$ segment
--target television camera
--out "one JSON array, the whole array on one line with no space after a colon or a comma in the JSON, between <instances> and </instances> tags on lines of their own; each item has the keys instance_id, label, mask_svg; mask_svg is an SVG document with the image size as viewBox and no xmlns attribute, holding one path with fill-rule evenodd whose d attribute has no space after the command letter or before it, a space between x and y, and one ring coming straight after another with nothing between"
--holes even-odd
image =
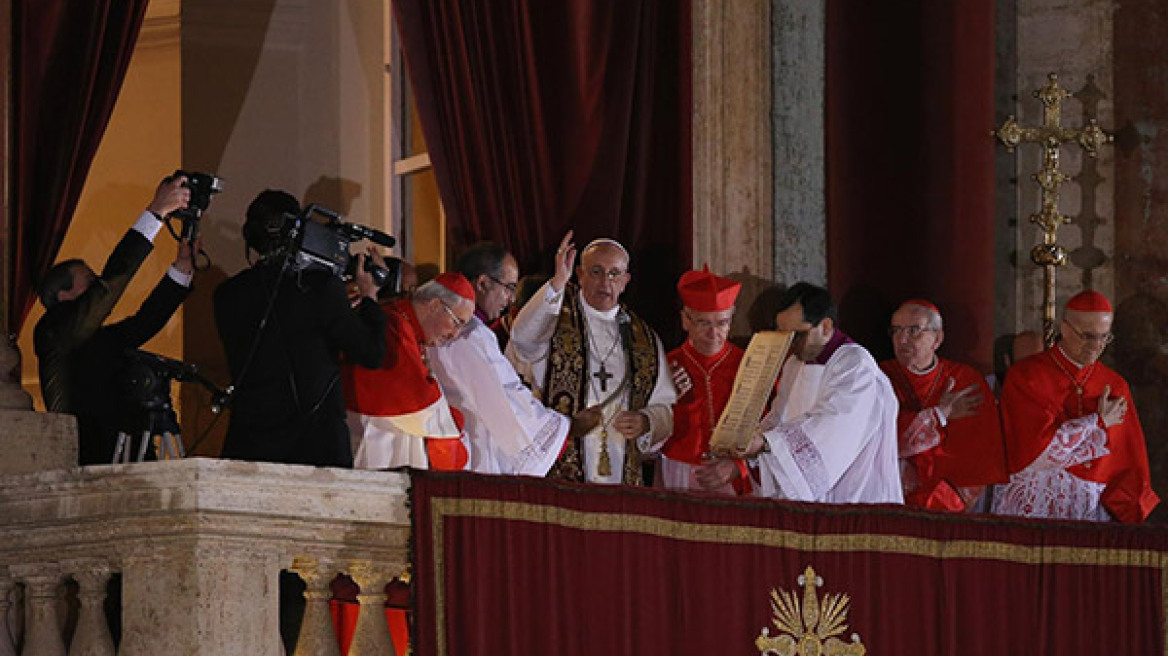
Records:
<instances>
[{"instance_id":1,"label":"television camera","mask_svg":"<svg viewBox=\"0 0 1168 656\"><path fill-rule=\"evenodd\" d=\"M310 204L299 215L285 214L281 241L282 247L275 255L288 258L287 268L290 272L317 269L326 270L343 279L351 278L356 272L357 258L350 251L351 243L365 239L387 248L395 245L395 238L379 230L362 225L344 222L338 213L315 204ZM366 258L364 262L364 269L370 273L379 287L394 293L400 292L402 268L400 259L387 256L385 268Z\"/></svg>"}]
</instances>

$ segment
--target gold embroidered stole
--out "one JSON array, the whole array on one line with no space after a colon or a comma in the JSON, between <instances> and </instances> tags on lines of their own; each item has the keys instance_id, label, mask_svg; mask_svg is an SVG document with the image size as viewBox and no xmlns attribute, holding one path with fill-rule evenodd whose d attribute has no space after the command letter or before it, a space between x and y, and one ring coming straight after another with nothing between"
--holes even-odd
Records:
<instances>
[{"instance_id":1,"label":"gold embroidered stole","mask_svg":"<svg viewBox=\"0 0 1168 656\"><path fill-rule=\"evenodd\" d=\"M543 399L548 406L570 417L586 407L589 371L586 321L580 308L577 288L569 283L565 289L565 297L550 344ZM629 351L626 355L626 376L631 375L631 388L627 410L639 410L647 404L656 383L658 368L656 337L648 324L622 306L631 319L629 328L631 335ZM557 479L584 482L586 478L579 439L569 439L564 451L548 475ZM634 440L627 440L622 477L622 482L629 485L641 485L641 456ZM618 434L614 439L625 439Z\"/></svg>"}]
</instances>

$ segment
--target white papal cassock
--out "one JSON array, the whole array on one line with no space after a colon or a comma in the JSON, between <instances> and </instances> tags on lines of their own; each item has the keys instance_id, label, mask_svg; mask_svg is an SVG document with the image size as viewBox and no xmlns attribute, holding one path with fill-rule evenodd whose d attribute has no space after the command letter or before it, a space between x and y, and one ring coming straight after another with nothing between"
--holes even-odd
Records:
<instances>
[{"instance_id":1,"label":"white papal cassock","mask_svg":"<svg viewBox=\"0 0 1168 656\"><path fill-rule=\"evenodd\" d=\"M564 289L558 293L546 282L516 316L507 350L507 358L532 384L533 391L539 396L547 375L549 347L565 297ZM587 330L588 376L586 406L592 406L604 402L620 384L626 375L627 357L622 345L617 318L619 306L607 311L595 310L580 296L579 302ZM596 483L619 484L622 480L622 464L625 459L626 446L624 438L610 426L617 412L628 408L631 386L627 384L622 393L602 407L603 421L582 438L582 453L587 481ZM649 418L649 431L638 438L643 451L649 444L662 441L672 432L671 406L677 399L661 342L656 339L658 371L655 383L646 406L640 410ZM610 475L602 476L598 471L602 434L606 434L607 448L612 465Z\"/></svg>"}]
</instances>

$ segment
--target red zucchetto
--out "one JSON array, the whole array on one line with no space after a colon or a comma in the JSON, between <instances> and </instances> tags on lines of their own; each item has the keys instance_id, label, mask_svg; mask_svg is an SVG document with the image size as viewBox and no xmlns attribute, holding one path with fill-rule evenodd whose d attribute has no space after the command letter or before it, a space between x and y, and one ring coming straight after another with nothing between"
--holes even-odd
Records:
<instances>
[{"instance_id":1,"label":"red zucchetto","mask_svg":"<svg viewBox=\"0 0 1168 656\"><path fill-rule=\"evenodd\" d=\"M475 297L473 288L469 281L461 273L455 273L447 272L438 275L435 279L438 283L473 303L475 301Z\"/></svg>"},{"instance_id":2,"label":"red zucchetto","mask_svg":"<svg viewBox=\"0 0 1168 656\"><path fill-rule=\"evenodd\" d=\"M1112 313L1113 309L1111 304L1106 297L1097 291L1088 289L1078 293L1069 300L1066 305L1066 309L1082 312L1103 312Z\"/></svg>"},{"instance_id":3,"label":"red zucchetto","mask_svg":"<svg viewBox=\"0 0 1168 656\"><path fill-rule=\"evenodd\" d=\"M908 305L912 305L921 307L931 311L938 316L941 316L939 309L932 303L926 300L918 298L904 301L901 305L901 307Z\"/></svg>"}]
</instances>

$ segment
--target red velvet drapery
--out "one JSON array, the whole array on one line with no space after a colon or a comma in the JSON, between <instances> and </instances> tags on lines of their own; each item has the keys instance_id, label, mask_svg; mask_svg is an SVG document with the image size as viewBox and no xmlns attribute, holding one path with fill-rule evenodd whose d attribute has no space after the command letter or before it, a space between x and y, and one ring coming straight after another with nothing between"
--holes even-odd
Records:
<instances>
[{"instance_id":1,"label":"red velvet drapery","mask_svg":"<svg viewBox=\"0 0 1168 656\"><path fill-rule=\"evenodd\" d=\"M36 297L36 284L54 261L77 203L90 166L111 115L142 23L149 0L18 0L13 3L13 85L12 266L7 323L11 332L18 332Z\"/></svg>"},{"instance_id":2,"label":"red velvet drapery","mask_svg":"<svg viewBox=\"0 0 1168 656\"><path fill-rule=\"evenodd\" d=\"M994 127L994 2L973 1L935 2L927 0L869 3L829 0L827 4L827 181L829 286L841 302L842 327L882 359L892 355L885 328L892 311L904 299L925 297L938 304L945 318L945 355L991 372L994 317L994 141L988 132Z\"/></svg>"},{"instance_id":3,"label":"red velvet drapery","mask_svg":"<svg viewBox=\"0 0 1168 656\"><path fill-rule=\"evenodd\" d=\"M770 638L803 632L827 627L839 619L836 639L849 644L854 633L870 654L992 655L1009 654L1100 654L1142 656L1165 653L1165 577L1168 566L1168 533L1159 528L959 516L887 506L805 504L760 500L730 500L640 489L559 484L540 479L415 472L412 481L415 641L416 655L491 654L572 656L598 654L751 654L765 627ZM796 630L776 624L772 592L787 598ZM848 602L831 614L827 599L848 595ZM810 566L821 585L801 579ZM797 653L846 653L805 650Z\"/></svg>"},{"instance_id":4,"label":"red velvet drapery","mask_svg":"<svg viewBox=\"0 0 1168 656\"><path fill-rule=\"evenodd\" d=\"M633 252L634 280L629 292L640 299L638 307L655 326L675 325L672 286L691 260L690 167L689 3L670 0L445 0L394 0L394 11L419 114L450 227L453 250L479 239L493 239L512 249L525 272L540 268L550 273L550 253L568 228L576 230L577 244L601 236L619 239Z\"/></svg>"}]
</instances>

